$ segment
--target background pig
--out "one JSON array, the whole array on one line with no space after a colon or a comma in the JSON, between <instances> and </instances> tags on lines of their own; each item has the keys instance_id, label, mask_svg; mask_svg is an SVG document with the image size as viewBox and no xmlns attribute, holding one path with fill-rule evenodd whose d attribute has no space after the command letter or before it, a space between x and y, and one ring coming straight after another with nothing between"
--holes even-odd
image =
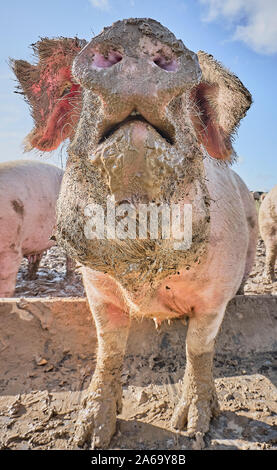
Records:
<instances>
[{"instance_id":1,"label":"background pig","mask_svg":"<svg viewBox=\"0 0 277 470\"><path fill-rule=\"evenodd\" d=\"M270 282L274 282L276 280L275 271L275 264L277 256L277 184L270 192L266 194L261 203L259 214L259 227L261 236L265 244L266 250L266 258L265 275L265 279Z\"/></svg>"},{"instance_id":2,"label":"background pig","mask_svg":"<svg viewBox=\"0 0 277 470\"><path fill-rule=\"evenodd\" d=\"M43 252L52 246L54 242L50 240L56 221L56 213L55 209L63 174L62 170L55 166L45 163L25 160L0 163L0 297L9 297L13 295L18 270L23 257L27 257L29 261L28 272L29 279L34 277Z\"/></svg>"},{"instance_id":3,"label":"background pig","mask_svg":"<svg viewBox=\"0 0 277 470\"><path fill-rule=\"evenodd\" d=\"M152 19L130 19L117 22L94 38L74 58L74 46L67 65L67 76L71 70L69 62L73 62L67 94L59 95L61 84L51 91L69 111L61 116L71 130L67 166L58 203L57 238L71 256L83 264L83 279L98 335L98 355L96 369L83 401L83 410L76 425L74 443L80 446L87 444L96 447L107 446L115 430L117 412L121 406L121 370L131 318L151 317L158 323L166 319L189 317L186 345L187 360L182 395L172 418L172 426L181 429L187 424L188 433L193 436L207 432L210 420L218 408L212 372L214 344L228 301L233 297L251 268L255 252L257 231L256 213L253 199L243 182L228 166L234 155L230 139L251 103L251 95L239 80L205 52L193 53L167 29ZM88 204L98 203L105 211L107 198L112 196L117 206L127 202L136 209L139 204L187 203L192 205L192 244L189 249L175 250L173 238L142 239L98 238L86 237L84 229L88 218L85 209ZM47 151L58 145L64 137L56 131L57 112L51 112L54 105L50 99L48 108L41 98L42 91L41 82L48 73L45 95L52 96L47 91L47 83L56 84L65 59L60 53L64 39L57 39L36 66L24 63L25 80L21 61L13 63L14 70L31 105L47 114L46 124L35 118L35 127L29 138L30 146L41 148L41 134L49 137L43 141L43 149ZM46 65L55 61L55 70L48 69ZM44 39L35 50L44 49Z\"/></svg>"}]
</instances>

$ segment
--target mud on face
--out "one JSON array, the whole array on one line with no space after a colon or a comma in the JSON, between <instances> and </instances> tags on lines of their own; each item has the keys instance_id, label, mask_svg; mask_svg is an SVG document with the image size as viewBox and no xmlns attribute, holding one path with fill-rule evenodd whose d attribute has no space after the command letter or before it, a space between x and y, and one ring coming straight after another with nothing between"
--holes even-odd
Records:
<instances>
[{"instance_id":1,"label":"mud on face","mask_svg":"<svg viewBox=\"0 0 277 470\"><path fill-rule=\"evenodd\" d=\"M181 254L172 251L172 241L158 240L87 240L83 234L85 225L84 208L90 203L98 203L104 208L109 195L113 195L118 203L126 201L136 206L140 203L184 202L195 203L195 195L205 192L203 181L202 154L189 117L188 96L193 85L199 81L200 71L196 55L187 49L171 33L156 22L151 22L148 30L141 20L119 22L92 40L76 58L73 65L74 77L84 89L82 113L76 134L69 148L70 160L68 167L71 177L67 179L58 206L58 230L60 238L81 262L95 269L109 273L127 284L139 285L138 276L156 283L169 272L178 269ZM194 220L195 238L191 258L202 251L208 228L208 209L204 203ZM74 199L68 204L69 194L73 194L72 177L74 181ZM189 263L188 254L182 253L184 259ZM143 66L144 75L140 74ZM190 192L190 199L185 195Z\"/></svg>"}]
</instances>

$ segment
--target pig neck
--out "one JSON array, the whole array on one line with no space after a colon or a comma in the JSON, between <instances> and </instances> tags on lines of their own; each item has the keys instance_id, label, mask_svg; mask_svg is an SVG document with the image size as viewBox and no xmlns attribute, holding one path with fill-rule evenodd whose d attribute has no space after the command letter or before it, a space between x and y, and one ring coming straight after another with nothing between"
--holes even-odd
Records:
<instances>
[{"instance_id":1,"label":"pig neck","mask_svg":"<svg viewBox=\"0 0 277 470\"><path fill-rule=\"evenodd\" d=\"M161 281L181 269L190 267L205 257L207 243L209 236L209 196L206 185L202 151L199 149L198 158L187 162L186 175L177 185L175 177L174 190L169 200L175 203L181 203L192 204L192 246L186 250L174 250L172 240L155 239L151 240L147 239L123 240L114 239L92 240L87 239L84 234L84 227L87 221L84 210L88 204L97 203L104 206L110 193L110 188L103 176L103 169L96 165L87 158L82 158L71 155L68 160L68 164L58 205L58 241L68 252L70 256L94 270L108 274L118 281L135 298L141 290L143 286L147 285L151 291L156 290Z\"/></svg>"}]
</instances>

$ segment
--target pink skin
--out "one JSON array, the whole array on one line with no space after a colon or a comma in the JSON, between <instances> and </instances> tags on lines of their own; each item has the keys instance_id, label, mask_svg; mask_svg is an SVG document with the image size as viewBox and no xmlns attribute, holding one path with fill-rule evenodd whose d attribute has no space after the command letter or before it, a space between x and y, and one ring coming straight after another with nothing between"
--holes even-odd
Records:
<instances>
[{"instance_id":1,"label":"pink skin","mask_svg":"<svg viewBox=\"0 0 277 470\"><path fill-rule=\"evenodd\" d=\"M109 52L107 57L103 56L104 55L95 50L91 66L94 68L106 68L110 67L120 61L121 61L122 57L120 53L116 51L111 51Z\"/></svg>"},{"instance_id":2,"label":"pink skin","mask_svg":"<svg viewBox=\"0 0 277 470\"><path fill-rule=\"evenodd\" d=\"M33 95L38 102L46 89L49 101L49 107L46 114L44 109L39 109L43 124L43 129L38 128L31 138L31 143L39 149L44 151L45 145L48 145L49 150L53 150L57 148L61 141L70 136L72 130L73 122L77 120L79 116L77 110L73 114L74 105L76 109L76 101L79 95L79 85L73 84L69 66L61 67L54 80L48 70L38 83L33 84L31 88ZM62 97L59 96L59 91L64 83L69 83L71 87L68 93ZM55 135L55 139L53 141L53 135ZM54 100L52 95L55 96Z\"/></svg>"},{"instance_id":3,"label":"pink skin","mask_svg":"<svg viewBox=\"0 0 277 470\"><path fill-rule=\"evenodd\" d=\"M12 162L0 164L0 251L0 297L11 297L14 292L17 273L23 257L29 257L32 264L46 250L55 243L50 240L55 224L55 208L63 173L59 168L48 164L25 160L20 160Z\"/></svg>"},{"instance_id":4,"label":"pink skin","mask_svg":"<svg viewBox=\"0 0 277 470\"><path fill-rule=\"evenodd\" d=\"M176 71L178 67L177 61L176 59L172 59L169 63L165 58L165 57L160 54L159 54L154 58L153 62L158 66L163 69L167 71Z\"/></svg>"}]
</instances>

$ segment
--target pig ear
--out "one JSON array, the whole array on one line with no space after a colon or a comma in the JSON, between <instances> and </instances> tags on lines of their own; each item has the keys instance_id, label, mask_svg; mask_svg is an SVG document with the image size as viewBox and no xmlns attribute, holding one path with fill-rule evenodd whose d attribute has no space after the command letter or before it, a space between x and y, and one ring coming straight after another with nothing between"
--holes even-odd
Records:
<instances>
[{"instance_id":1,"label":"pig ear","mask_svg":"<svg viewBox=\"0 0 277 470\"><path fill-rule=\"evenodd\" d=\"M232 147L232 137L236 131L242 118L244 117L252 102L252 98L249 92L238 78L226 69L210 55L201 51L197 54L202 73L202 82L192 90L192 98L195 104L192 118L197 132L198 138L212 157L223 160L231 160L234 151Z\"/></svg>"},{"instance_id":2,"label":"pig ear","mask_svg":"<svg viewBox=\"0 0 277 470\"><path fill-rule=\"evenodd\" d=\"M73 134L75 126L79 117L81 106L81 93L80 86L74 82L71 73L71 67L73 59L84 46L87 42L74 38L61 38L53 39L44 38L32 45L35 55L38 59L36 65L32 65L25 61L21 60L11 60L11 66L17 78L19 84L18 88L23 95L30 106L35 126L31 133L25 139L25 149L30 151L33 147L43 151L50 151L56 149L62 141Z\"/></svg>"}]
</instances>

